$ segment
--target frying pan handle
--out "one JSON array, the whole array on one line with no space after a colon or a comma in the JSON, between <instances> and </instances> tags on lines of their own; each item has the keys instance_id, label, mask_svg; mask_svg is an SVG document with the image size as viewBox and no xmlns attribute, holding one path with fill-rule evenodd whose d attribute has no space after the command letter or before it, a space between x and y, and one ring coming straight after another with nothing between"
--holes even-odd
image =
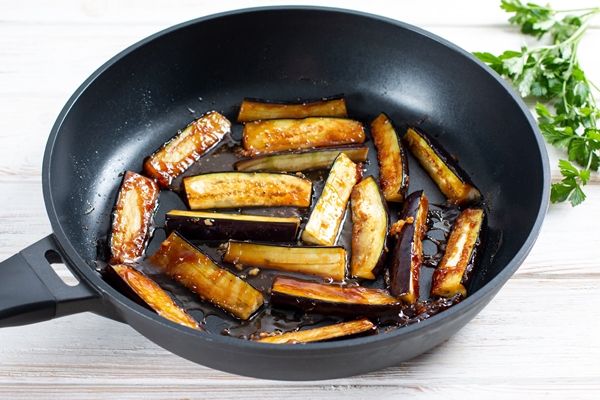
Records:
<instances>
[{"instance_id":1,"label":"frying pan handle","mask_svg":"<svg viewBox=\"0 0 600 400\"><path fill-rule=\"evenodd\" d=\"M62 281L51 267L51 263L62 263L61 252L53 235L49 235L6 260L0 263L0 327L7 327L34 323L85 311L101 311L102 301L100 293L81 280L77 286L69 286Z\"/></svg>"}]
</instances>

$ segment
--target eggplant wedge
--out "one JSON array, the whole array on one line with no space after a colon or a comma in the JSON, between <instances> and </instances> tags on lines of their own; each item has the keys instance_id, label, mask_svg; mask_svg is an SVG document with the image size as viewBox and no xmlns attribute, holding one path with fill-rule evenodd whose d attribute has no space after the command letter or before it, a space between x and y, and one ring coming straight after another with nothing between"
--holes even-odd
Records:
<instances>
[{"instance_id":1,"label":"eggplant wedge","mask_svg":"<svg viewBox=\"0 0 600 400\"><path fill-rule=\"evenodd\" d=\"M347 117L347 112L345 98L341 96L305 101L299 103L287 102L272 102L263 100L247 98L242 101L237 120L237 122L242 123L259 120L290 118L321 117Z\"/></svg>"},{"instance_id":2,"label":"eggplant wedge","mask_svg":"<svg viewBox=\"0 0 600 400\"><path fill-rule=\"evenodd\" d=\"M223 258L224 262L277 270L289 272L294 272L317 276L339 282L344 281L346 269L346 250L340 246L286 246L236 241L229 241Z\"/></svg>"},{"instance_id":3,"label":"eggplant wedge","mask_svg":"<svg viewBox=\"0 0 600 400\"><path fill-rule=\"evenodd\" d=\"M381 271L384 265L387 253L387 241L389 222L389 215L383 194L374 178L370 176L356 184L352 190L350 199L351 211L353 225L351 243L351 253L350 272L353 277L368 279L375 279Z\"/></svg>"},{"instance_id":4,"label":"eggplant wedge","mask_svg":"<svg viewBox=\"0 0 600 400\"><path fill-rule=\"evenodd\" d=\"M172 232L153 255L147 261L192 291L198 294L202 300L207 301L227 311L239 319L246 320L264 303L263 294L239 277L227 270L219 267L213 260L180 236L176 232Z\"/></svg>"},{"instance_id":5,"label":"eggplant wedge","mask_svg":"<svg viewBox=\"0 0 600 400\"><path fill-rule=\"evenodd\" d=\"M475 187L467 173L462 169L451 155L433 138L420 128L414 127L408 129L403 139L410 151L418 160L423 167L438 186L443 194L448 198L451 203L461 206L472 204L481 201L482 197L481 192Z\"/></svg>"},{"instance_id":6,"label":"eggplant wedge","mask_svg":"<svg viewBox=\"0 0 600 400\"><path fill-rule=\"evenodd\" d=\"M344 153L338 155L331 169L322 193L315 205L301 235L302 240L306 243L311 244L329 246L335 244L350 196L353 187L361 178L362 172L358 165L351 161Z\"/></svg>"},{"instance_id":7,"label":"eggplant wedge","mask_svg":"<svg viewBox=\"0 0 600 400\"><path fill-rule=\"evenodd\" d=\"M355 163L367 161L368 149L367 145L358 144L329 148L324 148L309 150L304 150L293 152L282 152L259 156L252 157L238 161L234 165L235 169L241 171L283 171L292 172L331 168L335 159L340 153L344 153Z\"/></svg>"},{"instance_id":8,"label":"eggplant wedge","mask_svg":"<svg viewBox=\"0 0 600 400\"><path fill-rule=\"evenodd\" d=\"M187 312L177 305L173 299L156 283L141 272L131 266L123 264L111 265L106 267L105 274L117 287L121 288L123 293L138 303L154 311L159 315L172 321L194 329L205 331L196 320L191 317Z\"/></svg>"},{"instance_id":9,"label":"eggplant wedge","mask_svg":"<svg viewBox=\"0 0 600 400\"><path fill-rule=\"evenodd\" d=\"M158 203L159 188L155 181L131 171L126 171L120 188L116 205L113 215L109 245L111 253L111 263L117 264L135 261L142 256L148 242L152 220Z\"/></svg>"},{"instance_id":10,"label":"eggplant wedge","mask_svg":"<svg viewBox=\"0 0 600 400\"><path fill-rule=\"evenodd\" d=\"M219 241L232 239L277 242L292 242L296 240L300 224L300 217L278 217L243 214L235 214L194 211L172 210L166 214L165 229L168 235L175 230L188 240Z\"/></svg>"},{"instance_id":11,"label":"eggplant wedge","mask_svg":"<svg viewBox=\"0 0 600 400\"><path fill-rule=\"evenodd\" d=\"M376 148L380 171L379 181L386 200L392 202L403 202L410 180L406 150L391 121L383 112L370 125L371 134Z\"/></svg>"},{"instance_id":12,"label":"eggplant wedge","mask_svg":"<svg viewBox=\"0 0 600 400\"><path fill-rule=\"evenodd\" d=\"M465 285L468 280L469 273L475 263L475 259L478 253L477 248L481 241L481 235L484 217L484 211L480 209L466 208L459 216L456 220L449 238L444 256L434 273L432 279L431 296L452 297L459 294L464 298L468 297Z\"/></svg>"},{"instance_id":13,"label":"eggplant wedge","mask_svg":"<svg viewBox=\"0 0 600 400\"><path fill-rule=\"evenodd\" d=\"M321 341L359 334L369 331L376 330L375 326L368 318L362 318L356 320L344 322L326 326L308 329L289 332L279 334L275 333L253 340L257 342L281 344L294 344Z\"/></svg>"},{"instance_id":14,"label":"eggplant wedge","mask_svg":"<svg viewBox=\"0 0 600 400\"><path fill-rule=\"evenodd\" d=\"M412 304L418 300L419 296L419 282L421 267L423 262L422 245L422 240L426 234L427 228L428 200L422 191L417 191L408 196L406 199L399 217L403 221L412 221L412 223L405 223L402 227L401 232L394 236L394 244L391 256L389 281L391 294L397 297L407 303Z\"/></svg>"},{"instance_id":15,"label":"eggplant wedge","mask_svg":"<svg viewBox=\"0 0 600 400\"><path fill-rule=\"evenodd\" d=\"M243 154L249 156L285 151L345 145L364 142L366 137L363 124L351 119L332 117L310 117L301 119L280 119L250 122L245 124L242 135L242 145L245 150Z\"/></svg>"},{"instance_id":16,"label":"eggplant wedge","mask_svg":"<svg viewBox=\"0 0 600 400\"><path fill-rule=\"evenodd\" d=\"M156 179L161 187L167 187L173 179L182 173L201 157L206 152L220 142L225 135L231 132L231 124L229 120L215 110L204 115L196 120L145 160L143 167L144 175Z\"/></svg>"},{"instance_id":17,"label":"eggplant wedge","mask_svg":"<svg viewBox=\"0 0 600 400\"><path fill-rule=\"evenodd\" d=\"M361 317L374 318L400 312L403 303L383 289L366 288L361 286L345 286L338 284L329 284L313 282L300 279L279 276L274 279L271 291L271 302L274 307L290 307L301 310L307 313L347 317Z\"/></svg>"},{"instance_id":18,"label":"eggplant wedge","mask_svg":"<svg viewBox=\"0 0 600 400\"><path fill-rule=\"evenodd\" d=\"M184 178L183 183L189 206L192 210L249 207L272 207L283 206L310 207L312 191L312 181L302 177L280 173L223 172L214 172Z\"/></svg>"}]
</instances>

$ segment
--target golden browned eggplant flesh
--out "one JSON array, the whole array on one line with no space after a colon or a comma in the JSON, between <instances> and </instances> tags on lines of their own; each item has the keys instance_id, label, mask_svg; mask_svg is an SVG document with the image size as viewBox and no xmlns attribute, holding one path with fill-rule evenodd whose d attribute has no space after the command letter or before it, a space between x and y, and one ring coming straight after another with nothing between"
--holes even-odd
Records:
<instances>
[{"instance_id":1,"label":"golden browned eggplant flesh","mask_svg":"<svg viewBox=\"0 0 600 400\"><path fill-rule=\"evenodd\" d=\"M119 191L105 258L114 284L135 301L178 323L235 337L273 343L298 343L341 339L383 332L423 320L461 301L468 295L469 279L477 265L485 229L485 205L480 192L450 154L419 127L409 127L402 138L388 113L375 114L371 121L347 115L344 98L331 98L316 102L299 101L292 104L244 100L237 119L244 123L232 126L225 115L212 110L196 120L144 161L142 173L127 172ZM411 153L411 171L417 171L419 179L431 179L440 189L434 198L447 198L446 204L429 204L428 193L411 183L407 164Z\"/></svg>"},{"instance_id":2,"label":"golden browned eggplant flesh","mask_svg":"<svg viewBox=\"0 0 600 400\"><path fill-rule=\"evenodd\" d=\"M175 303L173 299L155 282L132 266L124 264L107 266L106 272L117 286L126 285L126 289L122 289L123 291L130 290L133 292L132 297L136 296L139 298L139 302L153 310L158 314L172 321L191 328L201 330L205 330L188 313Z\"/></svg>"},{"instance_id":3,"label":"golden browned eggplant flesh","mask_svg":"<svg viewBox=\"0 0 600 400\"><path fill-rule=\"evenodd\" d=\"M231 122L218 112L212 111L196 120L145 160L143 168L146 176L156 179L161 187L169 186L173 179L181 174L195 162L199 160L202 155L222 140L225 135L231 132Z\"/></svg>"},{"instance_id":4,"label":"golden browned eggplant flesh","mask_svg":"<svg viewBox=\"0 0 600 400\"><path fill-rule=\"evenodd\" d=\"M234 241L229 241L223 258L223 262L277 270L317 276L339 282L344 280L346 273L346 250L340 246L292 246Z\"/></svg>"},{"instance_id":5,"label":"golden browned eggplant flesh","mask_svg":"<svg viewBox=\"0 0 600 400\"><path fill-rule=\"evenodd\" d=\"M460 294L463 298L467 296L467 291L464 284L468 279L468 274L472 269L478 255L477 247L481 242L481 236L484 218L484 211L480 209L466 208L459 216L456 220L449 238L443 258L433 275L432 280L431 296L451 297Z\"/></svg>"},{"instance_id":6,"label":"golden browned eggplant flesh","mask_svg":"<svg viewBox=\"0 0 600 400\"><path fill-rule=\"evenodd\" d=\"M336 242L341 224L352 189L357 182L361 179L361 169L348 157L344 153L340 153L336 159L330 171L322 193L315 205L301 235L302 240L308 244L331 246Z\"/></svg>"},{"instance_id":7,"label":"golden browned eggplant flesh","mask_svg":"<svg viewBox=\"0 0 600 400\"><path fill-rule=\"evenodd\" d=\"M242 123L259 120L296 118L315 117L347 117L346 102L344 96L335 96L335 97L304 101L300 102L276 102L247 98L242 101L236 122Z\"/></svg>"},{"instance_id":8,"label":"golden browned eggplant flesh","mask_svg":"<svg viewBox=\"0 0 600 400\"><path fill-rule=\"evenodd\" d=\"M312 191L312 181L298 176L278 173L259 172L255 173L245 172L217 172L187 177L182 181L189 206L192 210L249 207L276 207L285 206L306 207L310 206Z\"/></svg>"},{"instance_id":9,"label":"golden browned eggplant flesh","mask_svg":"<svg viewBox=\"0 0 600 400\"><path fill-rule=\"evenodd\" d=\"M455 160L434 138L429 135L422 129L415 127L409 127L406 132L403 139L412 153L436 183L443 194L447 196L450 201L458 205L467 205L481 201L481 192L476 188L467 174L458 164Z\"/></svg>"},{"instance_id":10,"label":"golden browned eggplant flesh","mask_svg":"<svg viewBox=\"0 0 600 400\"><path fill-rule=\"evenodd\" d=\"M112 221L112 229L110 237L111 262L116 263L132 262L141 257L148 242L153 215L156 209L159 191L156 182L135 172L127 171L120 188Z\"/></svg>"},{"instance_id":11,"label":"golden browned eggplant flesh","mask_svg":"<svg viewBox=\"0 0 600 400\"><path fill-rule=\"evenodd\" d=\"M241 319L246 321L263 303L263 294L242 279L231 272L218 266L212 259L174 232L165 240L154 254L148 258L148 262L199 295L203 300L211 302Z\"/></svg>"},{"instance_id":12,"label":"golden browned eggplant flesh","mask_svg":"<svg viewBox=\"0 0 600 400\"><path fill-rule=\"evenodd\" d=\"M366 138L363 124L358 121L345 118L323 117L309 117L301 119L282 119L258 121L246 123L243 130L242 142L246 155L254 155L285 151L363 143Z\"/></svg>"},{"instance_id":13,"label":"golden browned eggplant flesh","mask_svg":"<svg viewBox=\"0 0 600 400\"><path fill-rule=\"evenodd\" d=\"M351 193L351 206L352 228L350 273L354 277L368 279L375 279L384 266L387 255L387 241L389 226L389 214L387 205L379 186L373 177L369 176L354 186Z\"/></svg>"},{"instance_id":14,"label":"golden browned eggplant flesh","mask_svg":"<svg viewBox=\"0 0 600 400\"><path fill-rule=\"evenodd\" d=\"M404 146L391 121L386 114L382 113L371 123L371 133L377 152L377 156L379 164L379 180L386 200L393 202L402 202L408 189L409 181L408 161L406 152Z\"/></svg>"},{"instance_id":15,"label":"golden browned eggplant flesh","mask_svg":"<svg viewBox=\"0 0 600 400\"><path fill-rule=\"evenodd\" d=\"M329 325L321 327L283 333L279 332L265 333L254 340L258 342L269 343L288 344L303 343L330 340L341 337L355 335L374 330L375 326L368 318L361 318L356 320Z\"/></svg>"}]
</instances>

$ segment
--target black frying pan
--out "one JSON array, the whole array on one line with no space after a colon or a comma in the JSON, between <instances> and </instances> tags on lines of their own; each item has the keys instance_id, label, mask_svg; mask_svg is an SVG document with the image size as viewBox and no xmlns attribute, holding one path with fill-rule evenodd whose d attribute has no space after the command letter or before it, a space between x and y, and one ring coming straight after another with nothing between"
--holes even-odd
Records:
<instances>
[{"instance_id":1,"label":"black frying pan","mask_svg":"<svg viewBox=\"0 0 600 400\"><path fill-rule=\"evenodd\" d=\"M441 343L472 319L494 296L525 259L539 232L548 204L550 175L544 143L527 108L504 82L468 53L429 33L396 21L343 10L297 7L242 10L199 19L165 30L127 49L101 67L72 96L56 121L46 148L42 173L45 202L54 233L0 264L0 322L2 326L26 324L88 310L129 324L148 338L176 354L209 367L243 375L273 379L306 380L343 377L384 368L423 353ZM342 93L346 95L350 114L367 121L384 111L400 125L420 121L459 161L485 195L489 226L480 264L471 280L470 297L453 307L422 322L385 334L334 342L299 345L269 345L190 330L166 320L136 305L106 283L95 269L99 239L105 236L123 170L141 171L142 160L198 115L214 108L235 121L236 107L244 96L278 100L317 98ZM443 199L415 163L411 164L411 191L425 187L433 203ZM65 287L48 264L63 261L82 282L76 287Z\"/></svg>"}]
</instances>

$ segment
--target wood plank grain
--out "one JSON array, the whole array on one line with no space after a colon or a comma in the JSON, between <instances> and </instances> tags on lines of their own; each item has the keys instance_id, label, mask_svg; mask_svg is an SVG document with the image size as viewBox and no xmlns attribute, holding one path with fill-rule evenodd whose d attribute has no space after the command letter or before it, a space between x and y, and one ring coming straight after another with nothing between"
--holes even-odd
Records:
<instances>
[{"instance_id":1,"label":"wood plank grain","mask_svg":"<svg viewBox=\"0 0 600 400\"><path fill-rule=\"evenodd\" d=\"M386 369L361 376L318 382L278 382L235 376L189 362L158 347L126 325L86 313L32 325L0 329L0 398L12 399L197 398L208 399L279 398L304 399L440 398L596 398L600 385L600 347L597 340L600 294L600 245L597 235L600 218L600 179L596 173L586 188L588 201L576 209L567 204L551 205L539 239L525 262L493 301L463 329L438 347L414 359ZM45 210L41 187L41 166L46 139L63 105L84 80L109 58L141 39L171 25L216 12L256 6L294 4L298 1L234 0L227 2L180 0L105 0L101 1L80 0L3 0L0 4L0 167L0 262L51 232ZM304 4L356 9L408 22L445 38L470 51L498 52L521 46L522 35L506 22L508 16L496 0L416 1L307 0ZM581 63L591 79L600 83L600 19L596 19L581 45ZM561 179L556 163L565 152L549 149L553 181ZM555 8L572 8L573 1L551 0ZM578 0L577 7L597 6L597 0ZM64 266L56 266L60 276L73 282Z\"/></svg>"}]
</instances>

